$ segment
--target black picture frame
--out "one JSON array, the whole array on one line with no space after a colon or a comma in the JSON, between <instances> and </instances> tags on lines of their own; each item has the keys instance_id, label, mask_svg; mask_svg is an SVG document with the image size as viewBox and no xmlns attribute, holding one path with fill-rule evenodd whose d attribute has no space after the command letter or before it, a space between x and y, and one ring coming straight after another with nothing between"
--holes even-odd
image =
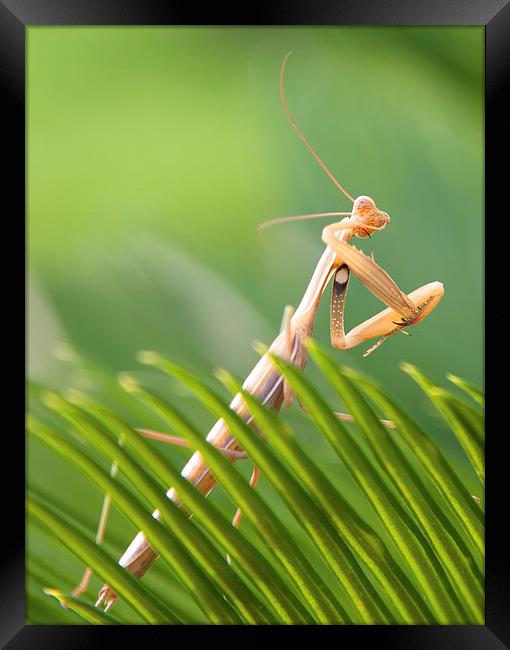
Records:
<instances>
[{"instance_id":1,"label":"black picture frame","mask_svg":"<svg viewBox=\"0 0 510 650\"><path fill-rule=\"evenodd\" d=\"M223 7L215 3L200 8L190 3L147 0L0 0L0 80L5 117L3 125L4 159L7 163L3 176L3 223L15 228L4 228L4 260L8 251L12 253L3 274L5 295L4 323L7 327L7 371L22 381L19 348L10 342L24 336L20 315L24 313L25 207L25 37L27 28L34 25L191 25L225 25L477 25L485 27L486 47L486 213L493 221L492 235L504 232L505 187L508 164L498 164L498 152L506 153L509 107L503 96L510 74L510 3L506 0L384 0L323 0L270 3L260 2L240 9L240 5ZM0 556L0 642L9 649L28 648L74 649L120 644L125 637L131 644L155 644L161 637L174 643L190 643L191 636L203 637L210 645L227 633L241 647L258 644L268 634L276 642L288 634L298 633L304 643L315 640L317 634L332 634L339 645L353 639L382 648L489 650L510 647L510 581L507 557L507 536L499 531L506 519L505 431L497 426L497 405L503 403L491 390L489 394L489 424L487 440L487 476L486 626L348 626L293 628L254 628L247 634L245 628L141 626L102 628L90 626L26 626L24 619L24 556L25 524L23 499L25 450L20 421L24 414L24 404L12 409L13 421L4 429L2 485L2 552ZM499 275L486 268L486 284L493 292ZM492 365L487 354L486 376L490 377ZM505 338L504 327L496 336Z\"/></svg>"}]
</instances>

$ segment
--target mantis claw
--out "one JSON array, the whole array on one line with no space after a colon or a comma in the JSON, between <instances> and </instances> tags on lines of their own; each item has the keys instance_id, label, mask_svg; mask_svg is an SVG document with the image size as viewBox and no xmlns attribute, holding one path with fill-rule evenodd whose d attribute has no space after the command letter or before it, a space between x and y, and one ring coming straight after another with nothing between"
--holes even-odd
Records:
<instances>
[{"instance_id":1,"label":"mantis claw","mask_svg":"<svg viewBox=\"0 0 510 650\"><path fill-rule=\"evenodd\" d=\"M114 593L108 585L104 585L100 591L99 596L95 604L95 607L100 607L104 602L104 610L105 612L109 611L115 602L117 598L116 594Z\"/></svg>"}]
</instances>

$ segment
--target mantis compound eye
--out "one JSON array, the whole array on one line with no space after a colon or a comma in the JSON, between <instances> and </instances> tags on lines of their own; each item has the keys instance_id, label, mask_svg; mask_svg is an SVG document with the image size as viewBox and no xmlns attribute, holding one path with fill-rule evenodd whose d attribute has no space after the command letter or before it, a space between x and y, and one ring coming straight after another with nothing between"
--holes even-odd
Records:
<instances>
[{"instance_id":1,"label":"mantis compound eye","mask_svg":"<svg viewBox=\"0 0 510 650\"><path fill-rule=\"evenodd\" d=\"M359 217L367 216L371 212L377 209L375 202L369 196L361 195L354 200L353 207L353 216L354 214Z\"/></svg>"},{"instance_id":2,"label":"mantis compound eye","mask_svg":"<svg viewBox=\"0 0 510 650\"><path fill-rule=\"evenodd\" d=\"M381 218L383 221L384 225L390 224L391 218L386 212L382 211L379 212Z\"/></svg>"}]
</instances>

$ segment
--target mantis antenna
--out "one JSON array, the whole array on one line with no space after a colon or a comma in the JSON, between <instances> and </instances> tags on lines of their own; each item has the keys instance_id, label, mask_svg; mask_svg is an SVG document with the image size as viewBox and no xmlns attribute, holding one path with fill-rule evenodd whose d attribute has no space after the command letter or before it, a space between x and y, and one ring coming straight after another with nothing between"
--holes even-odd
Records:
<instances>
[{"instance_id":1,"label":"mantis antenna","mask_svg":"<svg viewBox=\"0 0 510 650\"><path fill-rule=\"evenodd\" d=\"M293 51L289 51L284 58L280 71L280 96L285 113L290 123L299 136L322 168L342 193L354 203L353 197L349 194L332 174L315 151L304 134L298 126L289 109L286 102L284 90L284 76L286 64L289 57ZM351 212L330 212L326 213L322 213L284 217L279 218L264 222L259 226L258 232L260 236L263 230L274 225L284 223L318 218L347 216L351 216Z\"/></svg>"},{"instance_id":2,"label":"mantis antenna","mask_svg":"<svg viewBox=\"0 0 510 650\"><path fill-rule=\"evenodd\" d=\"M276 224L320 218L330 217L345 216L351 216L351 212L332 212L330 213L321 213L301 215L290 216L286 217L282 217L267 221L259 225L258 229L259 235L265 229Z\"/></svg>"},{"instance_id":3,"label":"mantis antenna","mask_svg":"<svg viewBox=\"0 0 510 650\"><path fill-rule=\"evenodd\" d=\"M287 117L292 126L322 168L341 192L352 202L354 203L354 199L343 187L332 174L320 158L296 123L286 103L284 91L284 74L287 61L292 52L293 51L289 51L284 58L281 66L280 75L280 96Z\"/></svg>"}]
</instances>

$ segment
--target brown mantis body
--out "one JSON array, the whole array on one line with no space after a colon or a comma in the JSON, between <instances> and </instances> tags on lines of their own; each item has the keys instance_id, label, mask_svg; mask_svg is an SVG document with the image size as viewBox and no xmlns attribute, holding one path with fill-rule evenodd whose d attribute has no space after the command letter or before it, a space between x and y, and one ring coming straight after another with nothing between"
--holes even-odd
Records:
<instances>
[{"instance_id":1,"label":"brown mantis body","mask_svg":"<svg viewBox=\"0 0 510 650\"><path fill-rule=\"evenodd\" d=\"M306 339L312 334L320 301L327 284L333 278L330 319L331 341L335 349L349 349L376 337L382 337L368 352L372 351L389 336L421 321L437 306L445 291L441 282L431 282L408 294L403 293L387 273L371 259L348 243L353 236L364 238L377 231L384 229L390 220L389 216L377 208L374 201L365 195L353 200L327 169L301 132L288 110L283 92L283 72L289 53L282 64L280 82L281 96L285 111L291 123L324 170L347 197L353 201L352 213L335 213L308 216L345 216L345 218L324 228L322 238L326 246L295 313L286 307L281 332L247 377L242 387L268 407L276 411L292 402L292 394L289 387L271 362L268 353L278 355L303 370L307 362ZM359 278L371 292L388 307L345 334L344 329L344 304L351 272ZM143 533L139 532L118 562L136 577L141 578L158 555L150 546ZM180 473L203 494L208 495L216 485L215 479L199 453L195 452ZM231 462L245 455L221 418L214 425L207 436L207 440L226 454ZM229 406L249 424L252 419L241 396L237 394ZM103 603L108 610L117 597L106 584L99 593L98 604ZM170 488L166 495L179 507L180 501L174 489ZM141 430L143 436L165 439L165 435ZM249 483L254 486L258 478L258 471L256 467ZM88 581L87 574L75 593L83 591ZM239 510L232 523L239 526L240 516ZM306 217L291 217L286 220L295 220ZM99 529L105 530L103 521Z\"/></svg>"}]
</instances>

